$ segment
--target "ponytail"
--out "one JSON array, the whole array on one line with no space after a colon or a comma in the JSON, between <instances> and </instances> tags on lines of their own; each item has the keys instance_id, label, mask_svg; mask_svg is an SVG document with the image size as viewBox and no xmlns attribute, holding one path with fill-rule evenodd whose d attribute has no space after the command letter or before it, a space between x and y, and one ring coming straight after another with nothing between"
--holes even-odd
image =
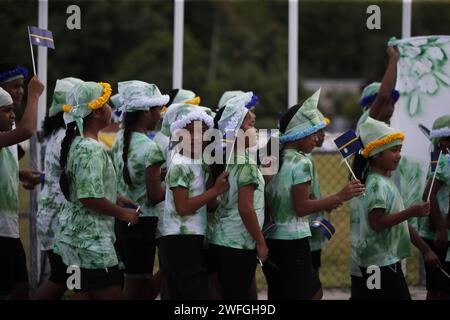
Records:
<instances>
[{"instance_id":1,"label":"ponytail","mask_svg":"<svg viewBox=\"0 0 450 320\"><path fill-rule=\"evenodd\" d=\"M65 136L61 143L60 160L60 164L61 174L59 182L62 191L66 199L70 202L70 182L66 170L68 155L70 148L74 139L78 135L78 131L76 127L76 123L72 122L67 125L66 132Z\"/></svg>"},{"instance_id":2,"label":"ponytail","mask_svg":"<svg viewBox=\"0 0 450 320\"><path fill-rule=\"evenodd\" d=\"M355 154L352 165L352 169L357 179L361 181L361 183L364 183L368 173L369 165L368 159L358 152L358 153ZM350 174L349 179L351 180L352 176Z\"/></svg>"},{"instance_id":3,"label":"ponytail","mask_svg":"<svg viewBox=\"0 0 450 320\"><path fill-rule=\"evenodd\" d=\"M123 163L123 170L122 174L125 182L129 187L132 183L128 167L128 156L132 133L134 129L136 122L141 118L142 112L140 111L125 113L124 120L123 143L122 157Z\"/></svg>"}]
</instances>

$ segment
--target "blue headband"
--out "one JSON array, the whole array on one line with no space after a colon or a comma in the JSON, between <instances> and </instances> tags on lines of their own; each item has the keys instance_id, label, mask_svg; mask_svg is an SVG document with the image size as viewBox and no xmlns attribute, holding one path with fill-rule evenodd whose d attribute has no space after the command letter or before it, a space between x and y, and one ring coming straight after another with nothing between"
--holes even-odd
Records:
<instances>
[{"instance_id":1,"label":"blue headband","mask_svg":"<svg viewBox=\"0 0 450 320\"><path fill-rule=\"evenodd\" d=\"M21 75L26 81L28 78L28 70L24 67L20 66L15 69L0 73L0 85L5 83L6 82L10 79Z\"/></svg>"},{"instance_id":2,"label":"blue headband","mask_svg":"<svg viewBox=\"0 0 450 320\"><path fill-rule=\"evenodd\" d=\"M377 95L377 93L375 93L364 97L360 99L359 104L360 106L365 107L373 103ZM391 93L391 97L394 98L394 104L398 100L400 95L398 91L394 89Z\"/></svg>"},{"instance_id":3,"label":"blue headband","mask_svg":"<svg viewBox=\"0 0 450 320\"><path fill-rule=\"evenodd\" d=\"M259 102L259 97L255 95L253 95L250 102L245 105L245 106L247 109L251 109L254 106Z\"/></svg>"}]
</instances>

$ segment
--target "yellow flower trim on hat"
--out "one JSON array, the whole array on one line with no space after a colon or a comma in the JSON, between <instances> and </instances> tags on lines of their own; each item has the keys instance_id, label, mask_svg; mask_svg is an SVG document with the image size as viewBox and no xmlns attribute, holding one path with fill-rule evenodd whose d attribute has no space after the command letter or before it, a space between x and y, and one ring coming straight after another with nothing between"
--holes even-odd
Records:
<instances>
[{"instance_id":1,"label":"yellow flower trim on hat","mask_svg":"<svg viewBox=\"0 0 450 320\"><path fill-rule=\"evenodd\" d=\"M327 127L331 122L331 120L329 118L325 117L324 116L324 120Z\"/></svg>"},{"instance_id":2,"label":"yellow flower trim on hat","mask_svg":"<svg viewBox=\"0 0 450 320\"><path fill-rule=\"evenodd\" d=\"M184 102L184 103L194 105L199 105L201 101L201 98L198 96L196 96L196 97L190 100Z\"/></svg>"},{"instance_id":3,"label":"yellow flower trim on hat","mask_svg":"<svg viewBox=\"0 0 450 320\"><path fill-rule=\"evenodd\" d=\"M97 109L101 107L106 103L107 103L110 97L112 92L111 85L108 83L99 82L98 84L102 86L103 88L103 95L97 99L92 102L88 104L88 108L92 110L93 110Z\"/></svg>"},{"instance_id":4,"label":"yellow flower trim on hat","mask_svg":"<svg viewBox=\"0 0 450 320\"><path fill-rule=\"evenodd\" d=\"M399 139L403 141L405 137L406 136L402 133L398 132L399 133L394 133L387 136L381 139L376 140L369 143L367 145L362 151L362 155L366 158L368 158L369 153L376 148L391 142L395 140Z\"/></svg>"},{"instance_id":5,"label":"yellow flower trim on hat","mask_svg":"<svg viewBox=\"0 0 450 320\"><path fill-rule=\"evenodd\" d=\"M72 109L73 108L69 105L65 104L64 106L63 104L62 110L65 112L70 112Z\"/></svg>"}]
</instances>

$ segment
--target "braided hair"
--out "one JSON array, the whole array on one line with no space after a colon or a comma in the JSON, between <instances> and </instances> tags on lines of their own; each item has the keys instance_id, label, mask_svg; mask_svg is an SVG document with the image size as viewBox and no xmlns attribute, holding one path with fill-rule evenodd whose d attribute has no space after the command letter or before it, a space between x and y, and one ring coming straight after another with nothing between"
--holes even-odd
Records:
<instances>
[{"instance_id":1,"label":"braided hair","mask_svg":"<svg viewBox=\"0 0 450 320\"><path fill-rule=\"evenodd\" d=\"M61 175L59 181L60 187L66 199L70 202L70 182L66 170L68 155L70 148L74 139L79 133L75 122L67 124L65 136L61 143L60 160Z\"/></svg>"},{"instance_id":2,"label":"braided hair","mask_svg":"<svg viewBox=\"0 0 450 320\"><path fill-rule=\"evenodd\" d=\"M138 120L142 117L142 111L137 111L135 112L131 112L125 113L124 120L123 143L122 157L123 163L123 178L125 182L129 187L132 183L128 167L128 156L129 152L132 133Z\"/></svg>"}]
</instances>

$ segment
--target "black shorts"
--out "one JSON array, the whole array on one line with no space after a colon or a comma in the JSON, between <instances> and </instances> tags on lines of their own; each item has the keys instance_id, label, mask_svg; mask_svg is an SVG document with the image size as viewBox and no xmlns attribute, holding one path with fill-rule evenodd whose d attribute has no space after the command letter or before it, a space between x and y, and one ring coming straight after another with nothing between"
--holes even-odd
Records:
<instances>
[{"instance_id":1,"label":"black shorts","mask_svg":"<svg viewBox=\"0 0 450 320\"><path fill-rule=\"evenodd\" d=\"M198 235L169 235L162 238L160 244L162 264L168 280L170 298L176 300L209 300L208 275L205 262L204 240L204 236Z\"/></svg>"},{"instance_id":2,"label":"black shorts","mask_svg":"<svg viewBox=\"0 0 450 320\"><path fill-rule=\"evenodd\" d=\"M375 272L367 272L367 268L360 267L363 276L362 279L361 294L353 299L356 300L411 300L411 298L407 284L401 267L401 262L396 262L398 263L387 266L379 267L380 271L380 288L374 288L370 289L367 284L370 283L374 283Z\"/></svg>"},{"instance_id":3,"label":"black shorts","mask_svg":"<svg viewBox=\"0 0 450 320\"><path fill-rule=\"evenodd\" d=\"M314 268L318 271L318 270L321 266L321 249L315 251L311 251L312 264Z\"/></svg>"},{"instance_id":4,"label":"black shorts","mask_svg":"<svg viewBox=\"0 0 450 320\"><path fill-rule=\"evenodd\" d=\"M255 276L257 257L256 250L248 250L232 248L213 244L210 244L209 248L211 261L217 271L222 291L223 300L250 300L250 288Z\"/></svg>"},{"instance_id":5,"label":"black shorts","mask_svg":"<svg viewBox=\"0 0 450 320\"><path fill-rule=\"evenodd\" d=\"M263 269L268 285L268 300L309 300L321 289L321 283L317 273L312 264L312 260L308 238L294 240L282 240L268 239L266 240L269 251L269 259L264 265Z\"/></svg>"},{"instance_id":6,"label":"black shorts","mask_svg":"<svg viewBox=\"0 0 450 320\"><path fill-rule=\"evenodd\" d=\"M54 250L47 250L46 253L49 260L50 268L51 268L50 272L50 276L48 280L54 283L59 285L66 286L66 282L69 275L67 272L67 267L64 263L61 257L57 254L52 251Z\"/></svg>"},{"instance_id":7,"label":"black shorts","mask_svg":"<svg viewBox=\"0 0 450 320\"><path fill-rule=\"evenodd\" d=\"M14 285L18 283L28 283L28 276L25 251L22 244L20 238L0 237L0 295L6 295L10 294Z\"/></svg>"},{"instance_id":8,"label":"black shorts","mask_svg":"<svg viewBox=\"0 0 450 320\"><path fill-rule=\"evenodd\" d=\"M73 290L77 292L88 292L111 287L116 286L122 286L122 281L121 274L117 265L109 268L97 269L88 269L80 268L80 288L74 288ZM70 284L70 278L69 281Z\"/></svg>"},{"instance_id":9,"label":"black shorts","mask_svg":"<svg viewBox=\"0 0 450 320\"><path fill-rule=\"evenodd\" d=\"M440 291L450 293L450 279L447 278L444 273L437 268L429 266L425 263L426 279L426 289L429 291ZM439 248L434 245L434 241L429 239L423 238L423 239L438 257L441 263L443 270L450 274L450 262L445 261L448 248L449 248L449 242L445 248Z\"/></svg>"},{"instance_id":10,"label":"black shorts","mask_svg":"<svg viewBox=\"0 0 450 320\"><path fill-rule=\"evenodd\" d=\"M127 222L119 221L118 224L118 239L119 245L117 246L121 259L125 266L125 275L145 275L150 276L153 274L153 270L156 246L155 241L155 235L158 219L157 217L144 217L139 219L138 223L129 227Z\"/></svg>"}]
</instances>

